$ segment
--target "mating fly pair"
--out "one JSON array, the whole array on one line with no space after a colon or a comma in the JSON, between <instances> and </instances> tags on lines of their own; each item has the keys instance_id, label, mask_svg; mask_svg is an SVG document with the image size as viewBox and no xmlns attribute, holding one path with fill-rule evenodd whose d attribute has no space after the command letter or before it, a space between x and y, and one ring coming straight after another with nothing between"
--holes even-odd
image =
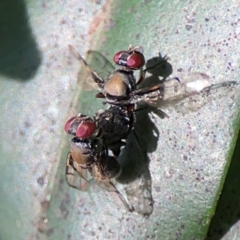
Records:
<instances>
[{"instance_id":1,"label":"mating fly pair","mask_svg":"<svg viewBox=\"0 0 240 240\"><path fill-rule=\"evenodd\" d=\"M68 120L65 126L66 132L75 136L71 141L70 146L70 151L67 159L66 178L69 185L76 188L81 189L79 181L76 182L76 177L80 177L88 181L90 174L98 185L109 191L116 192L128 210L133 212L133 208L129 206L127 202L120 193L110 179L121 174L121 168L117 160L121 150L121 147L125 145L125 141L132 130L135 121L134 114L134 107L136 102L143 100L143 97L150 92L157 91L150 89L138 90L137 87L144 79L145 73L142 69L145 62L143 54L136 48L129 47L128 51L121 51L115 54L114 61L119 67L105 81L89 67L83 58L71 46L71 50L77 58L83 62L93 79L98 85L100 92L96 97L99 98L105 98L106 102L111 106L105 110L99 110L95 115L93 120L87 116L81 114ZM133 70L141 70L140 79L136 82Z\"/></svg>"},{"instance_id":2,"label":"mating fly pair","mask_svg":"<svg viewBox=\"0 0 240 240\"><path fill-rule=\"evenodd\" d=\"M89 181L90 177L94 179L97 184L108 191L116 192L129 211L134 211L133 207L131 207L116 188L111 179L121 174L121 168L117 160L128 136L134 130L135 116L135 107L136 103L141 102L151 103L159 99L168 100L178 91L177 95L189 96L210 89L223 86L223 83L216 85L210 85L207 79L204 79L205 76L200 76L200 80L189 82L185 84L180 84L178 79L162 80L157 84L150 87L142 88L138 86L144 81L146 72L151 68L155 68L159 63L143 70L145 59L143 55L138 47L131 47L126 51L121 51L115 54L114 61L117 65L117 69L110 74L106 81L90 68L78 52L70 45L71 52L83 63L100 90L96 97L105 99L105 103L110 104L107 110L99 110L95 115L93 119L85 115L81 114L68 120L65 126L65 131L70 134L75 136L70 143L70 151L67 158L66 179L69 185L80 190L83 189L81 183L81 179ZM134 70L140 70L140 76L137 82L134 75ZM226 82L231 84L236 82ZM172 95L168 93L172 91Z\"/></svg>"}]
</instances>

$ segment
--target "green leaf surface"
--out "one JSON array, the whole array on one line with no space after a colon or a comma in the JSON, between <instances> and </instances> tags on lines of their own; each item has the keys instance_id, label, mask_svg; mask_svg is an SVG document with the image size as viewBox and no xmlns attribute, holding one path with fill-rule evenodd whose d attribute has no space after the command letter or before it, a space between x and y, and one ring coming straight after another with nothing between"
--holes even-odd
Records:
<instances>
[{"instance_id":1,"label":"green leaf surface","mask_svg":"<svg viewBox=\"0 0 240 240\"><path fill-rule=\"evenodd\" d=\"M92 116L99 108L103 108L101 100L95 100L95 91L86 91L81 83L85 76L86 71L82 67L79 74L79 63L69 51L68 44L73 45L84 57L87 49L95 49L110 60L117 51L127 48L129 44L143 46L146 59L166 54L171 58L172 76L178 76L182 79L191 73L198 72L209 74L212 83L234 80L239 82L239 30L238 23L239 9L236 3L225 1L218 2L146 1L117 1L111 2L71 1L64 2L59 1L45 2L15 2L10 5L13 9L6 5L1 8L2 28L13 29L17 26L18 31L1 30L2 36L0 65L1 105L1 140L0 231L0 239L171 239L205 239L212 218L227 174L239 128L239 85L233 88L222 88L212 92L204 100L204 106L197 111L182 111L171 105L163 108L170 118L161 119L157 116L147 115L145 111L138 113L136 127L142 148L147 151L147 155L142 159L131 135L121 159L126 174L132 170L141 171L146 167L145 176L147 180L151 176L151 192L154 202L153 212L147 219L140 214L127 212L117 197L93 185L85 192L80 192L70 188L65 181L65 161L68 150L69 138L63 131L64 124L67 119L79 112ZM117 184L126 198L128 194L128 184ZM214 230L210 231L209 239L217 239ZM15 12L13 20L4 11ZM133 176L130 186L134 186L137 181ZM229 220L228 229L235 223ZM236 229L235 239L240 236ZM145 164L146 157L149 161L149 165ZM144 195L138 195L138 201Z\"/></svg>"}]
</instances>

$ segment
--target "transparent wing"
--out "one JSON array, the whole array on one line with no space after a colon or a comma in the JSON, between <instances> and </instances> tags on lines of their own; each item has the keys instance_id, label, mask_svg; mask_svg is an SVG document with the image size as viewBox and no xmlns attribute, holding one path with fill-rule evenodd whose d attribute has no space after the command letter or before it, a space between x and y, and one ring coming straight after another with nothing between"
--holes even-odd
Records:
<instances>
[{"instance_id":1,"label":"transparent wing","mask_svg":"<svg viewBox=\"0 0 240 240\"><path fill-rule=\"evenodd\" d=\"M87 53L87 59L89 59L89 64L92 69L100 75L103 79L107 79L108 76L113 72L115 68L113 64L104 56L100 52L92 50L89 50Z\"/></svg>"},{"instance_id":2,"label":"transparent wing","mask_svg":"<svg viewBox=\"0 0 240 240\"><path fill-rule=\"evenodd\" d=\"M133 182L129 183L125 188L128 200L132 205L136 212L137 212L145 216L150 216L153 210L153 200L151 190L151 179L150 174L148 171L144 171L144 173L143 173L136 178Z\"/></svg>"},{"instance_id":3,"label":"transparent wing","mask_svg":"<svg viewBox=\"0 0 240 240\"><path fill-rule=\"evenodd\" d=\"M81 168L76 162L74 162L72 158L70 152L67 157L66 168L66 180L69 186L70 186L76 189L81 190L83 191L87 189L90 183L92 177L91 176L88 170L88 169Z\"/></svg>"},{"instance_id":4,"label":"transparent wing","mask_svg":"<svg viewBox=\"0 0 240 240\"><path fill-rule=\"evenodd\" d=\"M195 72L193 73L185 74L179 77L180 81L173 79L167 80L162 83L162 89L160 94L160 98L158 98L154 92L147 97L146 102L150 103L155 106L163 108L166 107L172 107L179 112L183 113L190 111L196 111L207 103L209 102L209 97L213 96L218 93L218 97L221 97L221 92L226 94L226 88L231 88L238 84L234 81L227 81L216 84L212 84L209 76L203 73ZM158 99L156 102L155 99Z\"/></svg>"},{"instance_id":5,"label":"transparent wing","mask_svg":"<svg viewBox=\"0 0 240 240\"><path fill-rule=\"evenodd\" d=\"M111 180L111 178L116 176L120 171L120 166L115 157L111 156L108 156L107 152L107 148L106 151L103 151L101 156L92 166L92 175L94 179L96 184L100 187L109 192L115 192L118 196L128 211L132 212L133 208L129 206L128 202L125 199L118 189L117 189L115 185Z\"/></svg>"},{"instance_id":6,"label":"transparent wing","mask_svg":"<svg viewBox=\"0 0 240 240\"><path fill-rule=\"evenodd\" d=\"M178 81L174 79L165 81L164 84L164 89L163 98L161 98L165 101L180 100L186 97L200 93L205 88L210 86L210 78L208 75L200 73L192 73L179 78L181 80L179 81Z\"/></svg>"},{"instance_id":7,"label":"transparent wing","mask_svg":"<svg viewBox=\"0 0 240 240\"><path fill-rule=\"evenodd\" d=\"M115 185L110 179L106 178L107 179L104 179L96 181L96 184L100 187L109 192L115 192L126 208L127 210L131 212L135 210L132 206L130 206L119 190L117 188Z\"/></svg>"},{"instance_id":8,"label":"transparent wing","mask_svg":"<svg viewBox=\"0 0 240 240\"><path fill-rule=\"evenodd\" d=\"M141 134L137 131L138 136L140 141L137 144L134 134L130 134L129 138L128 138L126 147L124 148L122 153L119 159L123 168L122 174L116 180L124 185L125 183L124 188L127 198L129 202L136 212L142 215L147 216L151 215L153 208L153 202L151 184L151 177L148 165L149 160L147 156L147 146L146 142L143 142ZM139 146L141 149L140 151ZM146 124L143 125L146 126Z\"/></svg>"},{"instance_id":9,"label":"transparent wing","mask_svg":"<svg viewBox=\"0 0 240 240\"><path fill-rule=\"evenodd\" d=\"M95 72L103 79L106 81L107 77L111 74L110 73L114 71L114 67L110 61L99 52L97 51L91 50L87 52L87 57L86 57L89 67ZM83 87L84 90L89 91L98 89L97 85L94 81L91 75L86 69L84 66L78 74L78 80L79 84ZM79 56L77 50L73 48L75 47L70 46L70 50L75 57L80 61Z\"/></svg>"}]
</instances>

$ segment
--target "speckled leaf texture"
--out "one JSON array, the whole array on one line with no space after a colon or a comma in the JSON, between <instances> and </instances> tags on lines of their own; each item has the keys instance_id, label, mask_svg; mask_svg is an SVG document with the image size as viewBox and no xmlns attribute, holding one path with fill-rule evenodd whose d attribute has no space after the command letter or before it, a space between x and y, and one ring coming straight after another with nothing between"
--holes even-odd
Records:
<instances>
[{"instance_id":1,"label":"speckled leaf texture","mask_svg":"<svg viewBox=\"0 0 240 240\"><path fill-rule=\"evenodd\" d=\"M13 0L0 2L0 102L1 117L0 206L0 239L72 239L125 239L190 240L240 239L239 226L240 193L239 182L239 144L237 140L239 128L240 85L215 89L208 94L160 106L169 117L163 119L151 111L138 111L135 127L142 153L137 146L132 134L119 160L123 166L123 176L129 176L128 185L120 175L116 185L127 200L138 208L138 212L131 213L126 210L114 193L109 193L93 184L85 191L78 191L69 187L65 181L65 162L71 137L63 132L65 121L79 112L92 116L101 108L106 108L100 99L95 99L95 90L83 83L87 78L86 70L69 50L69 44L75 47L94 68L103 74L105 69L111 72L111 68L100 62L96 67L86 51L94 50L112 64L112 58L117 51L127 49L129 44L142 46L147 60L160 55L169 57L168 66L161 66L164 73L179 77L181 81L188 78L194 78L194 73L203 73L209 76L211 84L227 81L235 81L239 83L240 15L240 4L236 1L159 1L155 0L89 1L49 1ZM147 198L153 198L153 209L149 209L144 203ZM140 212L148 212L148 216L143 216ZM151 73L147 77L151 82Z\"/></svg>"}]
</instances>

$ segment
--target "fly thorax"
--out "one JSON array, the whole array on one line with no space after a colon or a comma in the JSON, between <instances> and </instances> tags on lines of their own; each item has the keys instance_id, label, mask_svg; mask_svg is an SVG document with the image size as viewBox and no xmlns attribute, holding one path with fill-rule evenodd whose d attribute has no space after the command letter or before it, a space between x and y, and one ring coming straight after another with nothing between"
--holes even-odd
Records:
<instances>
[{"instance_id":1,"label":"fly thorax","mask_svg":"<svg viewBox=\"0 0 240 240\"><path fill-rule=\"evenodd\" d=\"M108 94L112 96L117 96L115 97L123 96L127 96L128 93L128 91L129 93L127 84L123 81L123 77L125 77L121 74L116 73L116 74L111 75L107 82L105 83L104 87L104 91Z\"/></svg>"}]
</instances>

